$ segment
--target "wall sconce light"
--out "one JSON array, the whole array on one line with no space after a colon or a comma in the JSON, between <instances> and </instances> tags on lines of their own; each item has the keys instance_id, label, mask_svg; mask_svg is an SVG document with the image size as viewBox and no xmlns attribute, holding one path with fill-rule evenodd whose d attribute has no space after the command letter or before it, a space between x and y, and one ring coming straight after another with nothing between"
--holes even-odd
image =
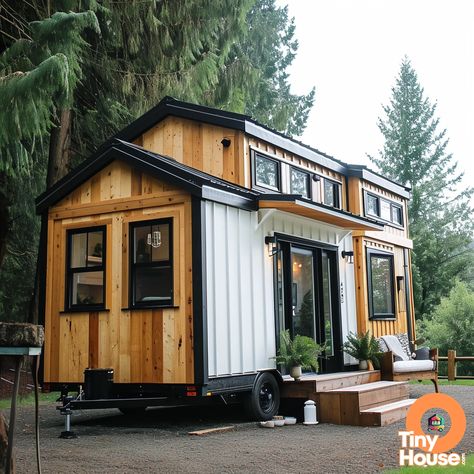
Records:
<instances>
[{"instance_id":1,"label":"wall sconce light","mask_svg":"<svg viewBox=\"0 0 474 474\"><path fill-rule=\"evenodd\" d=\"M231 140L228 138L224 137L221 141L221 145L222 144L224 148L228 148L231 144Z\"/></svg>"},{"instance_id":2,"label":"wall sconce light","mask_svg":"<svg viewBox=\"0 0 474 474\"><path fill-rule=\"evenodd\" d=\"M266 236L265 239L265 244L267 245L268 253L268 257L272 257L278 253L278 249L276 245L276 240L275 236Z\"/></svg>"},{"instance_id":3,"label":"wall sconce light","mask_svg":"<svg viewBox=\"0 0 474 474\"><path fill-rule=\"evenodd\" d=\"M321 180L321 179L319 175L313 174L312 177L313 181L317 182Z\"/></svg>"},{"instance_id":4,"label":"wall sconce light","mask_svg":"<svg viewBox=\"0 0 474 474\"><path fill-rule=\"evenodd\" d=\"M341 255L344 260L345 258L347 263L352 264L354 263L354 258L353 260L354 254L354 252L352 251L342 251Z\"/></svg>"}]
</instances>

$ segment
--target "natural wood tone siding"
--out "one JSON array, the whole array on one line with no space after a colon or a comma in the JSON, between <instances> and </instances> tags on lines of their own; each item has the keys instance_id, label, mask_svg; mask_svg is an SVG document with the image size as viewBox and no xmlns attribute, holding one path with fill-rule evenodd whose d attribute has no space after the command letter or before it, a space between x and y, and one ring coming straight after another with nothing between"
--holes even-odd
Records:
<instances>
[{"instance_id":1,"label":"natural wood tone siding","mask_svg":"<svg viewBox=\"0 0 474 474\"><path fill-rule=\"evenodd\" d=\"M396 276L405 276L403 248L379 241L369 240L362 237L353 237L355 277L357 326L359 332L365 332L369 329L375 337L379 337L383 335L401 333L407 331L406 284L404 289L397 291L396 284ZM393 254L394 258L394 278L395 320L369 320L368 297L368 290L367 255L366 251L367 247L378 249L385 252ZM413 296L412 291L410 294L411 318L413 331L415 330L414 319ZM413 282L409 281L410 289ZM410 281L411 279L411 267L410 269Z\"/></svg>"},{"instance_id":2,"label":"natural wood tone siding","mask_svg":"<svg viewBox=\"0 0 474 474\"><path fill-rule=\"evenodd\" d=\"M191 200L189 195L174 187L136 171L117 160L83 184L50 210L48 226L49 235L47 264L45 361L44 366L45 382L83 382L84 368L114 368L114 382L125 383L194 383L192 288ZM128 304L128 222L173 217L174 297L175 308L127 310ZM106 311L64 313L66 229L105 224L107 229L106 286Z\"/></svg>"},{"instance_id":3,"label":"natural wood tone siding","mask_svg":"<svg viewBox=\"0 0 474 474\"><path fill-rule=\"evenodd\" d=\"M167 117L137 139L135 143L150 151L168 156L179 162L236 184L245 185L243 162L242 158L243 132L176 117ZM226 148L220 143L224 137L231 140L230 146Z\"/></svg>"},{"instance_id":4,"label":"natural wood tone siding","mask_svg":"<svg viewBox=\"0 0 474 474\"><path fill-rule=\"evenodd\" d=\"M245 179L245 186L250 188L252 183L251 178L251 164L250 149L252 148L260 150L264 153L277 157L291 164L307 169L307 170L329 178L342 184L341 199L342 209L347 209L346 194L346 180L344 176L340 174L299 156L286 151L268 142L263 141L251 136L246 135L244 145Z\"/></svg>"}]
</instances>

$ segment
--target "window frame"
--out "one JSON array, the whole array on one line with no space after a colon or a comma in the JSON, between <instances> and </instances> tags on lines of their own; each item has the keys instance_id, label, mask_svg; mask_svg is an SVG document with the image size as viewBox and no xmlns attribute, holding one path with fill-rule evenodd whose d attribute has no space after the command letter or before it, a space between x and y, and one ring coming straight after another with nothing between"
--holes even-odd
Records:
<instances>
[{"instance_id":1,"label":"window frame","mask_svg":"<svg viewBox=\"0 0 474 474\"><path fill-rule=\"evenodd\" d=\"M174 241L174 233L173 224L174 220L171 216L166 218L158 218L147 220L134 221L129 223L129 255L128 280L129 309L142 309L165 308L174 307ZM135 254L134 229L141 227L150 227L154 225L162 225L169 224L169 259L165 261L166 265L161 262L135 262ZM135 292L136 272L136 267L141 268L151 268L170 267L170 280L171 296L169 300L165 302L139 302L135 301Z\"/></svg>"},{"instance_id":2,"label":"window frame","mask_svg":"<svg viewBox=\"0 0 474 474\"><path fill-rule=\"evenodd\" d=\"M395 284L394 259L394 254L367 247L366 250L366 265L367 269L366 273L367 281L369 320L396 320ZM389 261L391 282L390 287L391 304L392 312L386 313L375 313L374 309L373 294L372 269L371 263L372 257L383 258L387 259Z\"/></svg>"},{"instance_id":3,"label":"window frame","mask_svg":"<svg viewBox=\"0 0 474 474\"><path fill-rule=\"evenodd\" d=\"M321 203L327 206L337 209L341 209L341 199L342 187L342 183L323 176L321 181L322 181L321 188L322 186L322 196ZM333 191L335 199L334 200L334 205L328 204L325 201L325 185L326 181L330 183L333 187Z\"/></svg>"},{"instance_id":4,"label":"window frame","mask_svg":"<svg viewBox=\"0 0 474 474\"><path fill-rule=\"evenodd\" d=\"M312 173L301 168L298 168L290 165L289 176L289 180L290 194L293 194L292 173L295 171L302 174L305 174L306 176L307 196L301 196L306 199L312 200Z\"/></svg>"},{"instance_id":5,"label":"window frame","mask_svg":"<svg viewBox=\"0 0 474 474\"><path fill-rule=\"evenodd\" d=\"M258 189L268 191L268 190L280 193L282 192L282 170L281 161L269 156L264 153L258 152L252 149L252 184L254 189ZM258 156L268 161L275 163L277 167L277 187L275 187L263 184L259 184L257 178L257 167L256 165Z\"/></svg>"},{"instance_id":6,"label":"window frame","mask_svg":"<svg viewBox=\"0 0 474 474\"><path fill-rule=\"evenodd\" d=\"M364 215L367 217L374 217L383 222L400 229L405 229L404 220L404 215L403 204L396 202L371 192L364 190ZM390 220L385 219L381 217L381 202L382 200L390 204ZM377 214L375 215L372 213L368 212L368 196L377 199ZM400 210L401 223L394 222L392 218L394 207Z\"/></svg>"},{"instance_id":7,"label":"window frame","mask_svg":"<svg viewBox=\"0 0 474 474\"><path fill-rule=\"evenodd\" d=\"M97 225L99 226L82 227L74 228L66 230L66 274L65 297L65 312L85 312L106 310L106 284L107 280L106 276L107 234L107 225ZM102 231L102 264L89 267L87 267L87 261L85 267L71 267L72 249L72 239L73 235L81 234L85 234ZM84 303L76 304L72 304L73 279L75 274L80 273L89 273L103 271L103 288L102 303L98 304L90 304ZM86 258L87 256L88 245L86 242Z\"/></svg>"}]
</instances>

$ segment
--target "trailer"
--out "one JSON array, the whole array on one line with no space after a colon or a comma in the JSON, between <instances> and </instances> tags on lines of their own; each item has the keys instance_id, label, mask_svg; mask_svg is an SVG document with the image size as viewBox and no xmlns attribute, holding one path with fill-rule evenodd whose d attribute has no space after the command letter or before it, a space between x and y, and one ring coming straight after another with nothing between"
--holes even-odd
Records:
<instances>
[{"instance_id":1,"label":"trailer","mask_svg":"<svg viewBox=\"0 0 474 474\"><path fill-rule=\"evenodd\" d=\"M262 126L248 117L167 98L103 145L95 154L37 198L37 210L43 221L41 263L45 271L41 286L41 306L45 329L43 386L63 393L62 413L75 409L118 408L125 412L156 405L242 401L254 419L267 420L278 412L280 387L286 369L275 364L280 331L288 329L292 336L303 333L328 347L320 365L323 373L355 369L357 363L341 351L347 333L371 330L376 336L407 331L413 336L414 321L407 216L408 189L361 166L349 165Z\"/></svg>"}]
</instances>

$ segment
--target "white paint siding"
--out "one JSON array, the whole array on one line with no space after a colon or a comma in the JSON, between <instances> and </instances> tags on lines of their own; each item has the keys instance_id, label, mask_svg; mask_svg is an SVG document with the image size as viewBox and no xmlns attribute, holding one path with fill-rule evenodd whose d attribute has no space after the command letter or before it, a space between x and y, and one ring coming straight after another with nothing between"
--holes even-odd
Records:
<instances>
[{"instance_id":1,"label":"white paint siding","mask_svg":"<svg viewBox=\"0 0 474 474\"><path fill-rule=\"evenodd\" d=\"M277 232L339 246L341 250L351 242L350 236L343 241L348 231L312 220L279 211L270 210L251 212L207 201L205 214L206 226L205 240L206 254L207 294L208 356L208 369L210 377L250 372L276 367L272 358L275 354L275 327L273 258L268 256L264 238ZM353 266L340 262L340 277L344 287L344 302L341 306L343 335L356 326Z\"/></svg>"}]
</instances>

